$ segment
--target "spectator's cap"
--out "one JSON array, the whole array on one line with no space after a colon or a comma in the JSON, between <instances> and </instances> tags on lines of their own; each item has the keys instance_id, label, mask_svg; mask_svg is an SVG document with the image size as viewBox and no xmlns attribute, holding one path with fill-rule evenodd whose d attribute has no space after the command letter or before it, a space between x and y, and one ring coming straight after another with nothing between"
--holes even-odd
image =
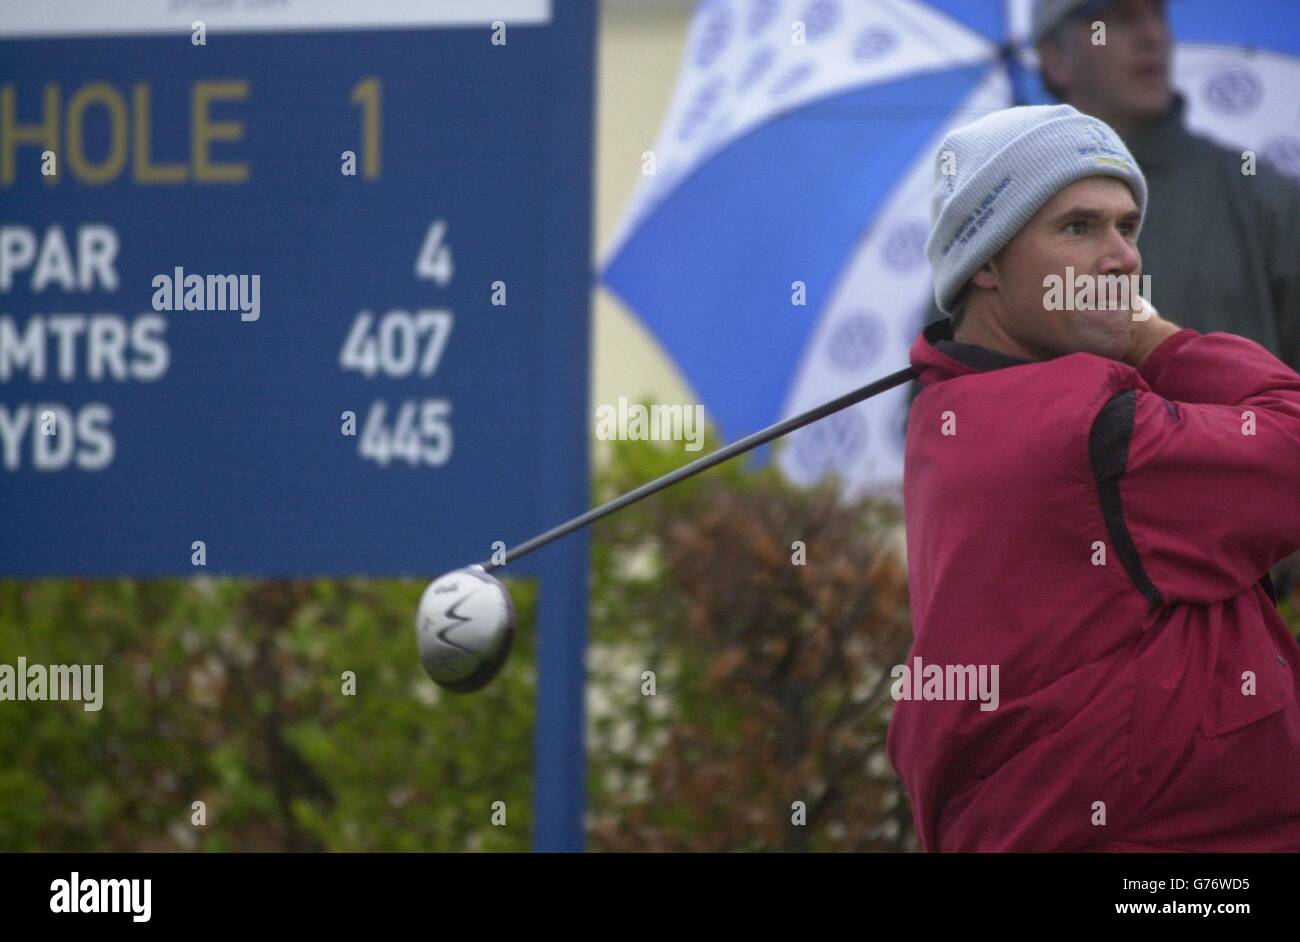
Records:
<instances>
[{"instance_id":1,"label":"spectator's cap","mask_svg":"<svg viewBox=\"0 0 1300 942\"><path fill-rule=\"evenodd\" d=\"M1139 210L1138 232L1145 216L1148 189L1141 169L1112 127L1067 105L1014 107L995 112L946 135L937 155L931 210L931 229L926 250L934 274L936 303L943 312L953 314L951 307L967 280L1017 234L1029 219L1059 191L1078 180L1098 175L1120 178L1129 186Z\"/></svg>"},{"instance_id":2,"label":"spectator's cap","mask_svg":"<svg viewBox=\"0 0 1300 942\"><path fill-rule=\"evenodd\" d=\"M1100 13L1115 0L1034 0L1031 16L1030 38L1035 45L1066 19L1072 16L1090 16Z\"/></svg>"}]
</instances>

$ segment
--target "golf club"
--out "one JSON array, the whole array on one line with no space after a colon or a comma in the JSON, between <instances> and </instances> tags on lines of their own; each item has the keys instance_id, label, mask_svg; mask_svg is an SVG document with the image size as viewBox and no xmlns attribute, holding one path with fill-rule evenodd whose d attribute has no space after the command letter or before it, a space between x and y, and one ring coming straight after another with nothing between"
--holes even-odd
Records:
<instances>
[{"instance_id":1,"label":"golf club","mask_svg":"<svg viewBox=\"0 0 1300 942\"><path fill-rule=\"evenodd\" d=\"M471 692L487 685L505 662L513 637L514 608L503 584L489 573L579 528L720 463L915 378L915 368L907 367L805 412L772 425L698 459L505 551L499 561L489 560L447 573L430 582L420 601L416 622L421 661L434 681L452 692Z\"/></svg>"}]
</instances>

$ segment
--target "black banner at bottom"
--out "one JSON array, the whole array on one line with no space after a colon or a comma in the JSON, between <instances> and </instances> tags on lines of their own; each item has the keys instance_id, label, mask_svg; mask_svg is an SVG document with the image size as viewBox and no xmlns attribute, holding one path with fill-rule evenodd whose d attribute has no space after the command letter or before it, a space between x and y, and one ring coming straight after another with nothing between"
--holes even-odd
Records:
<instances>
[{"instance_id":1,"label":"black banner at bottom","mask_svg":"<svg viewBox=\"0 0 1300 942\"><path fill-rule=\"evenodd\" d=\"M393 920L414 920L432 931L459 926L463 917L548 921L579 916L614 929L620 919L647 920L677 914L704 921L786 916L808 920L848 911L869 926L977 927L1064 926L1129 923L1151 928L1199 920L1230 931L1262 917L1275 919L1288 912L1295 893L1294 857L1285 855L546 855L241 855L0 855L0 883L6 925L41 923L70 930L237 929L287 926L328 930L370 929Z\"/></svg>"}]
</instances>

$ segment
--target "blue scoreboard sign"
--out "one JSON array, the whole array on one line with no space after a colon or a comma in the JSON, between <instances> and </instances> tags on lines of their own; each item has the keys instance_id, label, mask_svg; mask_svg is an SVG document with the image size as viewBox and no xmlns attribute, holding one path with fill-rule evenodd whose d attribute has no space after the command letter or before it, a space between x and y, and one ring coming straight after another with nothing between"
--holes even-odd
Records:
<instances>
[{"instance_id":1,"label":"blue scoreboard sign","mask_svg":"<svg viewBox=\"0 0 1300 942\"><path fill-rule=\"evenodd\" d=\"M429 574L489 557L493 541L512 543L585 508L592 10L587 2L320 2L7 3L0 11L0 564L0 575L177 575L203 572L276 576Z\"/></svg>"},{"instance_id":2,"label":"blue scoreboard sign","mask_svg":"<svg viewBox=\"0 0 1300 942\"><path fill-rule=\"evenodd\" d=\"M428 577L478 560L587 509L588 332L594 0L6 0L0 7L0 576L409 575ZM581 849L583 785L582 707L587 545L581 532L507 568L506 574L540 575L535 847L550 850Z\"/></svg>"}]
</instances>

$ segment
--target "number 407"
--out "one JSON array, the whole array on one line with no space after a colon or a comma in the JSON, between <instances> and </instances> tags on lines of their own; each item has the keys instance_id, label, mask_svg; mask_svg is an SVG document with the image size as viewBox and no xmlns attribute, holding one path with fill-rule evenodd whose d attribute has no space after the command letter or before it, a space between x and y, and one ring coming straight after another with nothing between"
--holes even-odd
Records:
<instances>
[{"instance_id":1,"label":"number 407","mask_svg":"<svg viewBox=\"0 0 1300 942\"><path fill-rule=\"evenodd\" d=\"M381 373L391 378L409 377L417 368L420 376L434 375L452 329L453 315L449 310L420 310L413 315L408 311L397 309L385 313L375 326L372 312L362 310L356 317L340 352L340 367L344 370L354 370L368 377Z\"/></svg>"}]
</instances>

